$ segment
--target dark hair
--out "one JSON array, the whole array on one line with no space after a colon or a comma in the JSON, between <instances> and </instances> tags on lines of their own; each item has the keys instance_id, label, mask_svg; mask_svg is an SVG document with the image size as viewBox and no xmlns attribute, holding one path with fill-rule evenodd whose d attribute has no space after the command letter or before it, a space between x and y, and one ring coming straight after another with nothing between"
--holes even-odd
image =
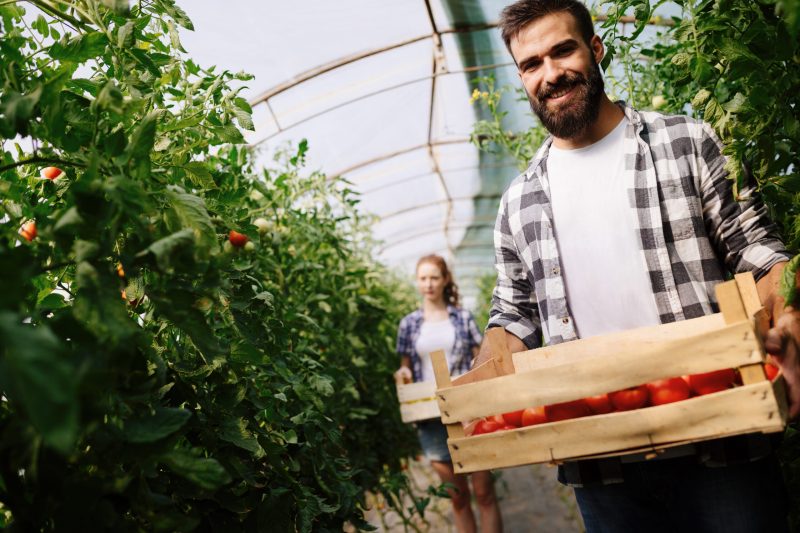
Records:
<instances>
[{"instance_id":1,"label":"dark hair","mask_svg":"<svg viewBox=\"0 0 800 533\"><path fill-rule=\"evenodd\" d=\"M500 16L499 26L503 40L509 52L511 52L510 45L511 39L518 35L523 28L535 20L554 13L566 12L572 15L585 42L588 46L595 33L592 18L590 12L584 4L577 0L519 0L504 8Z\"/></svg>"},{"instance_id":2,"label":"dark hair","mask_svg":"<svg viewBox=\"0 0 800 533\"><path fill-rule=\"evenodd\" d=\"M456 307L459 305L459 297L458 288L449 270L445 261L441 256L432 254L421 257L417 262L416 269L418 270L421 264L426 263L430 263L436 266L440 271L445 281L445 286L443 292L443 296L446 303Z\"/></svg>"}]
</instances>

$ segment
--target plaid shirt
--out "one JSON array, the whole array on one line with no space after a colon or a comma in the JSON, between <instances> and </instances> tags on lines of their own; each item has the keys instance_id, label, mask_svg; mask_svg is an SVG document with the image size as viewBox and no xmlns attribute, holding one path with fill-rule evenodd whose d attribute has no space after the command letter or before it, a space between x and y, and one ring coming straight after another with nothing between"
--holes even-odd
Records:
<instances>
[{"instance_id":1,"label":"plaid shirt","mask_svg":"<svg viewBox=\"0 0 800 533\"><path fill-rule=\"evenodd\" d=\"M668 116L653 112L640 112L620 103L629 123L625 131L625 170L629 175L628 198L640 244L640 256L624 260L639 260L649 276L661 324L703 316L717 311L714 286L725 279L726 274L751 271L758 280L775 264L790 258L753 187L749 186L740 191L741 202L735 202L721 143L709 125L685 116ZM527 169L511 183L502 198L494 233L497 277L488 327L502 327L521 339L529 348L571 341L577 337L566 294L555 233L546 164L552 138L547 138ZM616 474L603 472L600 481L614 481Z\"/></svg>"},{"instance_id":2,"label":"plaid shirt","mask_svg":"<svg viewBox=\"0 0 800 533\"><path fill-rule=\"evenodd\" d=\"M448 305L447 308L449 319L455 330L455 340L449 354L448 364L452 377L469 371L473 357L473 348L480 345L482 337L480 332L471 313L467 310ZM399 355L410 356L414 383L420 381L421 375L421 359L416 349L416 345L424 319L422 310L418 309L404 317L399 324L396 350Z\"/></svg>"}]
</instances>

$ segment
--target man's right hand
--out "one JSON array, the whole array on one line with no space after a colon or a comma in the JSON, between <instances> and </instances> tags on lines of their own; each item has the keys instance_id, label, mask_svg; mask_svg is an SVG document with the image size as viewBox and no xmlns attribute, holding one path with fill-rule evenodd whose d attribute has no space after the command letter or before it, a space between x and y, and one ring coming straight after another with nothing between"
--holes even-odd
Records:
<instances>
[{"instance_id":1,"label":"man's right hand","mask_svg":"<svg viewBox=\"0 0 800 533\"><path fill-rule=\"evenodd\" d=\"M484 336L478 354L473 361L473 368L491 359L493 355L491 352L491 348L486 336ZM515 353L529 350L524 343L517 337L505 330L505 338L508 348L511 353Z\"/></svg>"}]
</instances>

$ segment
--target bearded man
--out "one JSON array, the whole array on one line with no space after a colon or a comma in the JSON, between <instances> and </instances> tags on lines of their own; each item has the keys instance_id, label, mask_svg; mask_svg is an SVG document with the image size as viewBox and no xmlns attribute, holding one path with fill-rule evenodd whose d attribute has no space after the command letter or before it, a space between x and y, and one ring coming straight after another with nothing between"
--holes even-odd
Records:
<instances>
[{"instance_id":1,"label":"bearded man","mask_svg":"<svg viewBox=\"0 0 800 533\"><path fill-rule=\"evenodd\" d=\"M599 65L605 52L585 5L575 0L520 0L504 9L499 24L534 112L551 134L544 142L526 171L512 182L501 199L495 230L497 280L488 328L503 327L512 352L623 330L700 317L717 311L714 287L732 273L753 272L764 308L773 312L773 323L767 337L767 349L777 356L789 389L790 415L795 418L800 410L798 351L800 344L800 313L784 306L777 290L783 268L790 258L753 186L741 191L742 202L735 201L719 139L709 125L688 117L639 111L607 98ZM668 449L652 461L636 455L605 459L569 462L559 467L559 480L573 487L587 531L635 532L640 531L786 531L786 493L774 452L775 440L762 435L747 435ZM490 358L486 344L474 365Z\"/></svg>"}]
</instances>

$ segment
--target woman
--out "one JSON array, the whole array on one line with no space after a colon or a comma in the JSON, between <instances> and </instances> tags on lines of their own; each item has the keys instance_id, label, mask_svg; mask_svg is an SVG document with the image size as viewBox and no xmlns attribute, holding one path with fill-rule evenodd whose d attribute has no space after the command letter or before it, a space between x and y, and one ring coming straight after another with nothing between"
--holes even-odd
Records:
<instances>
[{"instance_id":1,"label":"woman","mask_svg":"<svg viewBox=\"0 0 800 533\"><path fill-rule=\"evenodd\" d=\"M418 261L416 271L417 286L422 298L422 307L404 317L400 323L397 342L397 351L401 357L401 367L395 374L395 378L399 383L435 381L430 355L432 351L444 349L451 375L459 375L469 370L473 358L477 355L481 336L471 312L458 307L458 290L443 258L436 255L427 255ZM467 475L455 474L447 445L447 431L439 419L418 422L417 428L421 446L423 451L443 483L447 483L454 487L447 489L452 500L456 529L460 532L476 532L476 521L470 503L471 498ZM471 474L472 486L480 512L481 532L486 533L502 531L502 522L490 472L484 471Z\"/></svg>"}]
</instances>

